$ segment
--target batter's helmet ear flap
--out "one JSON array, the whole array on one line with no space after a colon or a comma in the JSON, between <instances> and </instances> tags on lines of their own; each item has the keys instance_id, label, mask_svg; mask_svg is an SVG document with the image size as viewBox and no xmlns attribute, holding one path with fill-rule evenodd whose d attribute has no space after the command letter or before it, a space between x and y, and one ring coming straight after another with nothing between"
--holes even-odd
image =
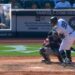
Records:
<instances>
[{"instance_id":1,"label":"batter's helmet ear flap","mask_svg":"<svg viewBox=\"0 0 75 75\"><path fill-rule=\"evenodd\" d=\"M50 19L50 22L53 23L57 23L57 19L58 20L56 16L52 16Z\"/></svg>"}]
</instances>

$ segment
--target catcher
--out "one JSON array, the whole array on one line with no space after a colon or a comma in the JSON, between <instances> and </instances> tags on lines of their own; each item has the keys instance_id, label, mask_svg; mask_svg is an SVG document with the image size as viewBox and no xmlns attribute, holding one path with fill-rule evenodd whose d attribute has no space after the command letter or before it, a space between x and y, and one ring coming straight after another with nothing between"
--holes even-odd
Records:
<instances>
[{"instance_id":1,"label":"catcher","mask_svg":"<svg viewBox=\"0 0 75 75\"><path fill-rule=\"evenodd\" d=\"M46 40L44 40L43 46L40 50L40 54L43 56L44 60L41 61L47 64L51 64L51 61L49 57L50 55L54 55L57 56L57 57L61 64L63 62L59 52L59 49L62 38L60 38L64 36L62 35L58 36L57 32L53 30L48 33L48 38L47 36Z\"/></svg>"}]
</instances>

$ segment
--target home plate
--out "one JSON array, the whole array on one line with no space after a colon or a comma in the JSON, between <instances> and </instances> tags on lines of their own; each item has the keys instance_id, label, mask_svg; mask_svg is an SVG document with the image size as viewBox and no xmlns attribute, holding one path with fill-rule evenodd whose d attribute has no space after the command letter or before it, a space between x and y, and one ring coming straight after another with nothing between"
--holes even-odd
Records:
<instances>
[{"instance_id":1,"label":"home plate","mask_svg":"<svg viewBox=\"0 0 75 75\"><path fill-rule=\"evenodd\" d=\"M28 69L33 70L41 70L46 69L44 67L40 67L36 66L37 67L28 67Z\"/></svg>"},{"instance_id":2,"label":"home plate","mask_svg":"<svg viewBox=\"0 0 75 75\"><path fill-rule=\"evenodd\" d=\"M39 69L43 69L45 67L28 67L30 68Z\"/></svg>"}]
</instances>

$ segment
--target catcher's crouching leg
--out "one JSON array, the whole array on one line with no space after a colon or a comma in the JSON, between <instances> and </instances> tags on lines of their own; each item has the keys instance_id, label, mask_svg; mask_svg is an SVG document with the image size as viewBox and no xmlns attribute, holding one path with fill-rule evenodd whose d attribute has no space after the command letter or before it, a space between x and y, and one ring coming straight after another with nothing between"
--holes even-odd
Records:
<instances>
[{"instance_id":1,"label":"catcher's crouching leg","mask_svg":"<svg viewBox=\"0 0 75 75\"><path fill-rule=\"evenodd\" d=\"M55 54L57 57L60 63L64 62L63 61L63 60L58 49L55 49Z\"/></svg>"},{"instance_id":2,"label":"catcher's crouching leg","mask_svg":"<svg viewBox=\"0 0 75 75\"><path fill-rule=\"evenodd\" d=\"M64 62L63 61L61 56L59 52L58 51L57 57L60 63Z\"/></svg>"},{"instance_id":3,"label":"catcher's crouching leg","mask_svg":"<svg viewBox=\"0 0 75 75\"><path fill-rule=\"evenodd\" d=\"M44 47L40 49L40 53L44 59L44 60L41 61L45 63L47 64L50 64L51 62L49 56L50 55L46 53L46 49Z\"/></svg>"}]
</instances>

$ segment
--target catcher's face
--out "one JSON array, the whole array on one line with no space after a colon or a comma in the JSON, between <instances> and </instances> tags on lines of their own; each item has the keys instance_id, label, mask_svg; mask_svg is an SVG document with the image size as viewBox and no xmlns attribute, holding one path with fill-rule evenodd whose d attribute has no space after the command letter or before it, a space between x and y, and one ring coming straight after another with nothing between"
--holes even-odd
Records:
<instances>
[{"instance_id":1,"label":"catcher's face","mask_svg":"<svg viewBox=\"0 0 75 75\"><path fill-rule=\"evenodd\" d=\"M51 26L53 27L56 26L57 23L53 22L51 22Z\"/></svg>"}]
</instances>

